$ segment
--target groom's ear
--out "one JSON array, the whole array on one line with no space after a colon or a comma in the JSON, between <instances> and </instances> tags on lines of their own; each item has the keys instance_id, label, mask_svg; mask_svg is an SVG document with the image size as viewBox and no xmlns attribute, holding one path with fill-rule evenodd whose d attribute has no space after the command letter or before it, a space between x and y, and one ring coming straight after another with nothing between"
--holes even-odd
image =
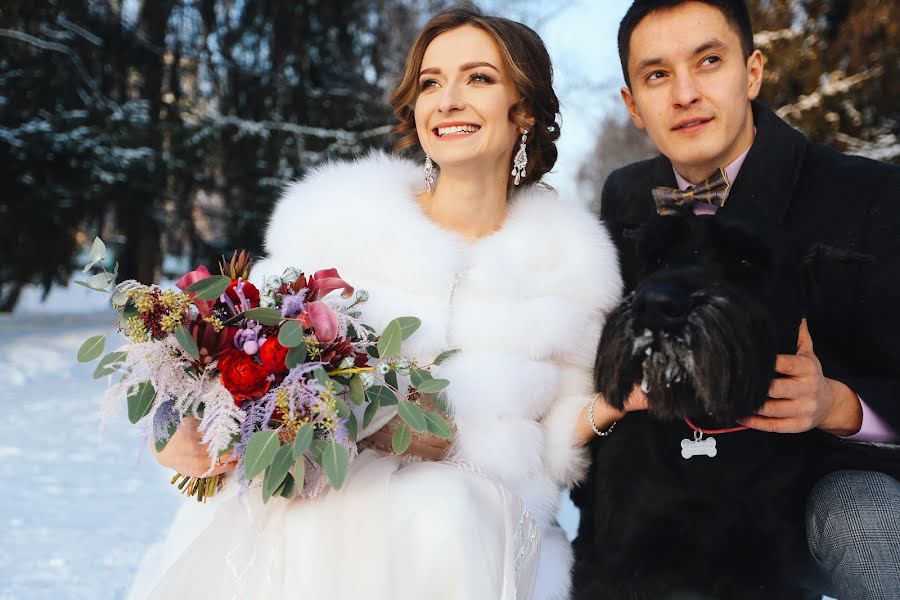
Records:
<instances>
[{"instance_id":1,"label":"groom's ear","mask_svg":"<svg viewBox=\"0 0 900 600\"><path fill-rule=\"evenodd\" d=\"M635 104L634 99L630 90L628 87L622 87L620 91L621 97L633 121L638 128L642 130L645 128L643 121Z\"/></svg>"}]
</instances>

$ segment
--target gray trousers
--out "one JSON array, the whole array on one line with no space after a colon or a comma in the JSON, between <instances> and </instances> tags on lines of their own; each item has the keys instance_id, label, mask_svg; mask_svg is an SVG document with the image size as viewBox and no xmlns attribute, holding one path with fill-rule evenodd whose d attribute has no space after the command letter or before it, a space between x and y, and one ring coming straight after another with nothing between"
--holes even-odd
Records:
<instances>
[{"instance_id":1,"label":"gray trousers","mask_svg":"<svg viewBox=\"0 0 900 600\"><path fill-rule=\"evenodd\" d=\"M839 471L828 475L818 482L810 495L807 506L807 537L810 551L819 569L829 579L832 595L841 600L900 600L900 482L884 473L861 471Z\"/></svg>"}]
</instances>

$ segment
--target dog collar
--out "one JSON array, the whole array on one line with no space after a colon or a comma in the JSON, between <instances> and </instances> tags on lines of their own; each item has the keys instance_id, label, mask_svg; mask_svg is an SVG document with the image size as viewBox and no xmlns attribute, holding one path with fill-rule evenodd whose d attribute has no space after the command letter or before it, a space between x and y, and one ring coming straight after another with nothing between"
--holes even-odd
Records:
<instances>
[{"instance_id":1,"label":"dog collar","mask_svg":"<svg viewBox=\"0 0 900 600\"><path fill-rule=\"evenodd\" d=\"M684 438L681 442L681 454L684 459L688 459L696 455L705 455L711 458L717 456L716 440L712 437L703 437L707 434L721 434L745 430L749 428L745 426L738 426L729 428L705 430L700 428L691 422L689 418L685 417L685 422L694 431L693 440Z\"/></svg>"}]
</instances>

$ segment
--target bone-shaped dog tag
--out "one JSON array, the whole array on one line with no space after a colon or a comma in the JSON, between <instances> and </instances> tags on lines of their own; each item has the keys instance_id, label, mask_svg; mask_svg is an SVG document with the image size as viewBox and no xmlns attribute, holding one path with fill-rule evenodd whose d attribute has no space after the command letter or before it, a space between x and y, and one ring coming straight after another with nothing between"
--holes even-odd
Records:
<instances>
[{"instance_id":1,"label":"bone-shaped dog tag","mask_svg":"<svg viewBox=\"0 0 900 600\"><path fill-rule=\"evenodd\" d=\"M708 437L704 439L701 432L695 432L694 440L686 439L681 440L681 455L685 460L697 455L705 455L709 457L715 457L717 453L716 442L713 437Z\"/></svg>"}]
</instances>

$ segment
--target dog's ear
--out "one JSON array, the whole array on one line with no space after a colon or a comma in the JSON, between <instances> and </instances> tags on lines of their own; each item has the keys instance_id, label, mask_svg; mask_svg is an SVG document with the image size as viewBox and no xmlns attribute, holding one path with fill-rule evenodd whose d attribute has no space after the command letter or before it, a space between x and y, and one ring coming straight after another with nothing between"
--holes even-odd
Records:
<instances>
[{"instance_id":1,"label":"dog's ear","mask_svg":"<svg viewBox=\"0 0 900 600\"><path fill-rule=\"evenodd\" d=\"M819 302L819 282L821 278L821 274L827 264L836 262L848 264L864 264L874 262L875 258L873 255L840 248L822 243L816 243L807 248L801 263L803 278L803 294L807 308L811 305Z\"/></svg>"}]
</instances>

